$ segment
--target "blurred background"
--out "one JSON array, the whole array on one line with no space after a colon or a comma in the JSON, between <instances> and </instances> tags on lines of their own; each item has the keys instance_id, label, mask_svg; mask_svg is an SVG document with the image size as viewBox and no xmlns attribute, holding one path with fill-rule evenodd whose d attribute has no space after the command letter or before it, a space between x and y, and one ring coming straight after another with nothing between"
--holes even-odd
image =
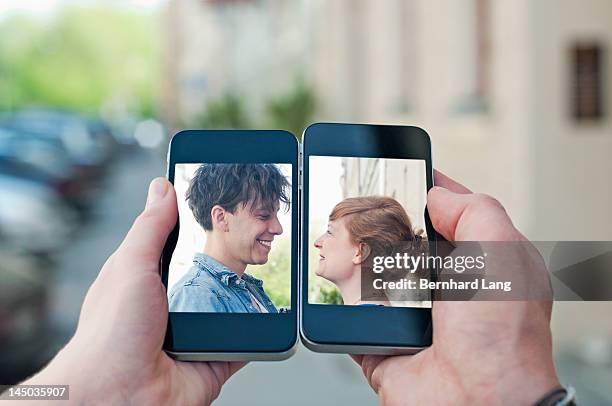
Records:
<instances>
[{"instance_id":1,"label":"blurred background","mask_svg":"<svg viewBox=\"0 0 612 406\"><path fill-rule=\"evenodd\" d=\"M519 228L532 240L610 240L612 236L612 159L611 79L612 2L605 0L455 0L334 0L180 0L70 1L0 0L0 382L15 383L38 369L66 342L74 330L83 296L108 255L115 249L143 204L149 180L164 173L165 149L170 135L180 128L283 128L300 135L307 123L324 120L420 125L432 136L434 166L473 189L494 195L503 203ZM288 362L252 364L230 380L219 399L219 405L256 400L256 404L341 404L374 405L377 400L348 356L313 354L302 348ZM555 355L561 380L577 387L581 404L612 404L612 307L608 302L557 302L553 317Z\"/></svg>"}]
</instances>

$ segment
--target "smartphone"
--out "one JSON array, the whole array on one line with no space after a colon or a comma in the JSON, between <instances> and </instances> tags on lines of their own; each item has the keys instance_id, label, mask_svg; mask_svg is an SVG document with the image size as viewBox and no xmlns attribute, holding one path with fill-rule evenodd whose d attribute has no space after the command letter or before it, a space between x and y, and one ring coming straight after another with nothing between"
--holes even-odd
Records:
<instances>
[{"instance_id":1,"label":"smartphone","mask_svg":"<svg viewBox=\"0 0 612 406\"><path fill-rule=\"evenodd\" d=\"M167 331L163 348L170 356L180 360L192 361L279 360L287 358L295 351L298 338L297 316L298 280L298 157L299 151L297 139L287 131L223 130L185 130L174 135L169 146L167 177L176 190L178 213L177 224L167 240L161 260L161 276L168 294L169 312Z\"/></svg>"},{"instance_id":2,"label":"smartphone","mask_svg":"<svg viewBox=\"0 0 612 406\"><path fill-rule=\"evenodd\" d=\"M376 295L365 296L372 282L376 284L414 277L409 274L365 272L365 264L372 263L375 254L403 244L435 249L436 235L426 210L426 196L433 183L430 139L427 133L419 127L333 123L317 123L308 127L303 134L303 182L301 226L302 234L300 334L303 344L312 351L361 354L389 354L414 353L430 345L432 337L431 308L431 292L425 289L396 291L379 287Z\"/></svg>"}]
</instances>

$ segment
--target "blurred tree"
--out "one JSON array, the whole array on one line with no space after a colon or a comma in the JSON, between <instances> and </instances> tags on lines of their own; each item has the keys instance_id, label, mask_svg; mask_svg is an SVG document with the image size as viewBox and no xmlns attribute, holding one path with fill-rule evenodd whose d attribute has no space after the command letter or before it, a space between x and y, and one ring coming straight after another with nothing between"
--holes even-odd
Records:
<instances>
[{"instance_id":1,"label":"blurred tree","mask_svg":"<svg viewBox=\"0 0 612 406\"><path fill-rule=\"evenodd\" d=\"M244 108L244 101L232 93L226 93L223 97L208 104L206 109L200 120L196 124L203 128L231 128L238 129L250 127L250 122Z\"/></svg>"},{"instance_id":2,"label":"blurred tree","mask_svg":"<svg viewBox=\"0 0 612 406\"><path fill-rule=\"evenodd\" d=\"M32 105L71 109L87 112L98 112L101 107L109 103L122 106L128 111L150 117L155 113L155 100L159 75L159 38L156 14L151 12L138 13L116 8L97 6L64 6L49 20L36 20L22 16L13 16L0 21L0 109L13 110Z\"/></svg>"},{"instance_id":3,"label":"blurred tree","mask_svg":"<svg viewBox=\"0 0 612 406\"><path fill-rule=\"evenodd\" d=\"M289 307L291 303L291 250L290 239L281 239L271 252L267 263L263 265L251 266L247 267L247 272L257 278L263 281L265 291L277 307Z\"/></svg>"},{"instance_id":4,"label":"blurred tree","mask_svg":"<svg viewBox=\"0 0 612 406\"><path fill-rule=\"evenodd\" d=\"M317 303L334 304L343 304L343 300L341 295L338 289L334 287L333 288L321 287L319 293Z\"/></svg>"},{"instance_id":5,"label":"blurred tree","mask_svg":"<svg viewBox=\"0 0 612 406\"><path fill-rule=\"evenodd\" d=\"M291 131L300 141L303 132L307 125L311 122L316 110L317 103L315 94L311 87L303 79L299 79L296 83L295 87L288 93L270 101L267 106L267 111L271 126L275 128L285 129Z\"/></svg>"}]
</instances>

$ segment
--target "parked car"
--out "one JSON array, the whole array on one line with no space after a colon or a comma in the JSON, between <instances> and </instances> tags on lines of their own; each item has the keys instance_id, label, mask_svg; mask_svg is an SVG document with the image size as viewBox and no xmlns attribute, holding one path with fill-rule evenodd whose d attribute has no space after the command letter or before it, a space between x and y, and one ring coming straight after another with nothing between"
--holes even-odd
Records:
<instances>
[{"instance_id":1,"label":"parked car","mask_svg":"<svg viewBox=\"0 0 612 406\"><path fill-rule=\"evenodd\" d=\"M86 210L95 193L96 186L88 180L86 174L81 171L79 166L75 166L60 140L41 137L27 133L4 129L0 128L0 173L2 173L40 182L46 184L52 188L73 207L82 212Z\"/></svg>"},{"instance_id":2,"label":"parked car","mask_svg":"<svg viewBox=\"0 0 612 406\"><path fill-rule=\"evenodd\" d=\"M94 181L100 180L106 166L114 157L117 144L108 127L101 120L86 118L69 112L39 109L29 109L10 114L5 114L0 122L3 127L14 130L45 138L55 139L61 142L70 156L73 163L89 175L89 180Z\"/></svg>"},{"instance_id":3,"label":"parked car","mask_svg":"<svg viewBox=\"0 0 612 406\"><path fill-rule=\"evenodd\" d=\"M136 151L139 146L138 142L134 136L135 131L138 121L135 117L130 116L126 116L113 122L113 129L112 133L116 141L121 147L123 149L131 152Z\"/></svg>"},{"instance_id":4,"label":"parked car","mask_svg":"<svg viewBox=\"0 0 612 406\"><path fill-rule=\"evenodd\" d=\"M0 226L6 238L5 244L9 244L16 247L22 247L24 251L34 254L44 255L53 254L64 246L72 232L77 226L76 215L62 200L52 188L34 181L0 173Z\"/></svg>"},{"instance_id":5,"label":"parked car","mask_svg":"<svg viewBox=\"0 0 612 406\"><path fill-rule=\"evenodd\" d=\"M37 265L36 261L31 258L21 255L6 249L0 236L0 299L0 384L15 384L39 370L53 356L52 331L50 327L48 309L49 273Z\"/></svg>"}]
</instances>

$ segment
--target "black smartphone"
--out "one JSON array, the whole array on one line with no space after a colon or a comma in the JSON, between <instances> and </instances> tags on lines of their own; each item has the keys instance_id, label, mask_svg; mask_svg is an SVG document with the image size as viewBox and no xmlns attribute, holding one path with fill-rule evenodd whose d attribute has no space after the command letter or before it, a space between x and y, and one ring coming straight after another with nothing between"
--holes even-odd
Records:
<instances>
[{"instance_id":1,"label":"black smartphone","mask_svg":"<svg viewBox=\"0 0 612 406\"><path fill-rule=\"evenodd\" d=\"M432 334L431 317L432 295L428 289L392 289L415 274L378 270L379 258L395 257L397 249L408 246L431 253L435 246L436 235L426 211L426 194L433 184L430 138L422 128L407 126L326 123L317 123L308 127L303 134L303 150L302 237L300 333L304 344L313 351L364 354L385 354L414 353L430 345Z\"/></svg>"},{"instance_id":2,"label":"black smartphone","mask_svg":"<svg viewBox=\"0 0 612 406\"><path fill-rule=\"evenodd\" d=\"M291 133L283 131L227 130L186 130L176 134L170 142L167 176L177 192L178 221L167 241L161 260L161 275L168 294L169 316L164 348L169 355L180 360L242 360L278 360L287 358L295 351L297 342L298 252L298 142Z\"/></svg>"}]
</instances>

